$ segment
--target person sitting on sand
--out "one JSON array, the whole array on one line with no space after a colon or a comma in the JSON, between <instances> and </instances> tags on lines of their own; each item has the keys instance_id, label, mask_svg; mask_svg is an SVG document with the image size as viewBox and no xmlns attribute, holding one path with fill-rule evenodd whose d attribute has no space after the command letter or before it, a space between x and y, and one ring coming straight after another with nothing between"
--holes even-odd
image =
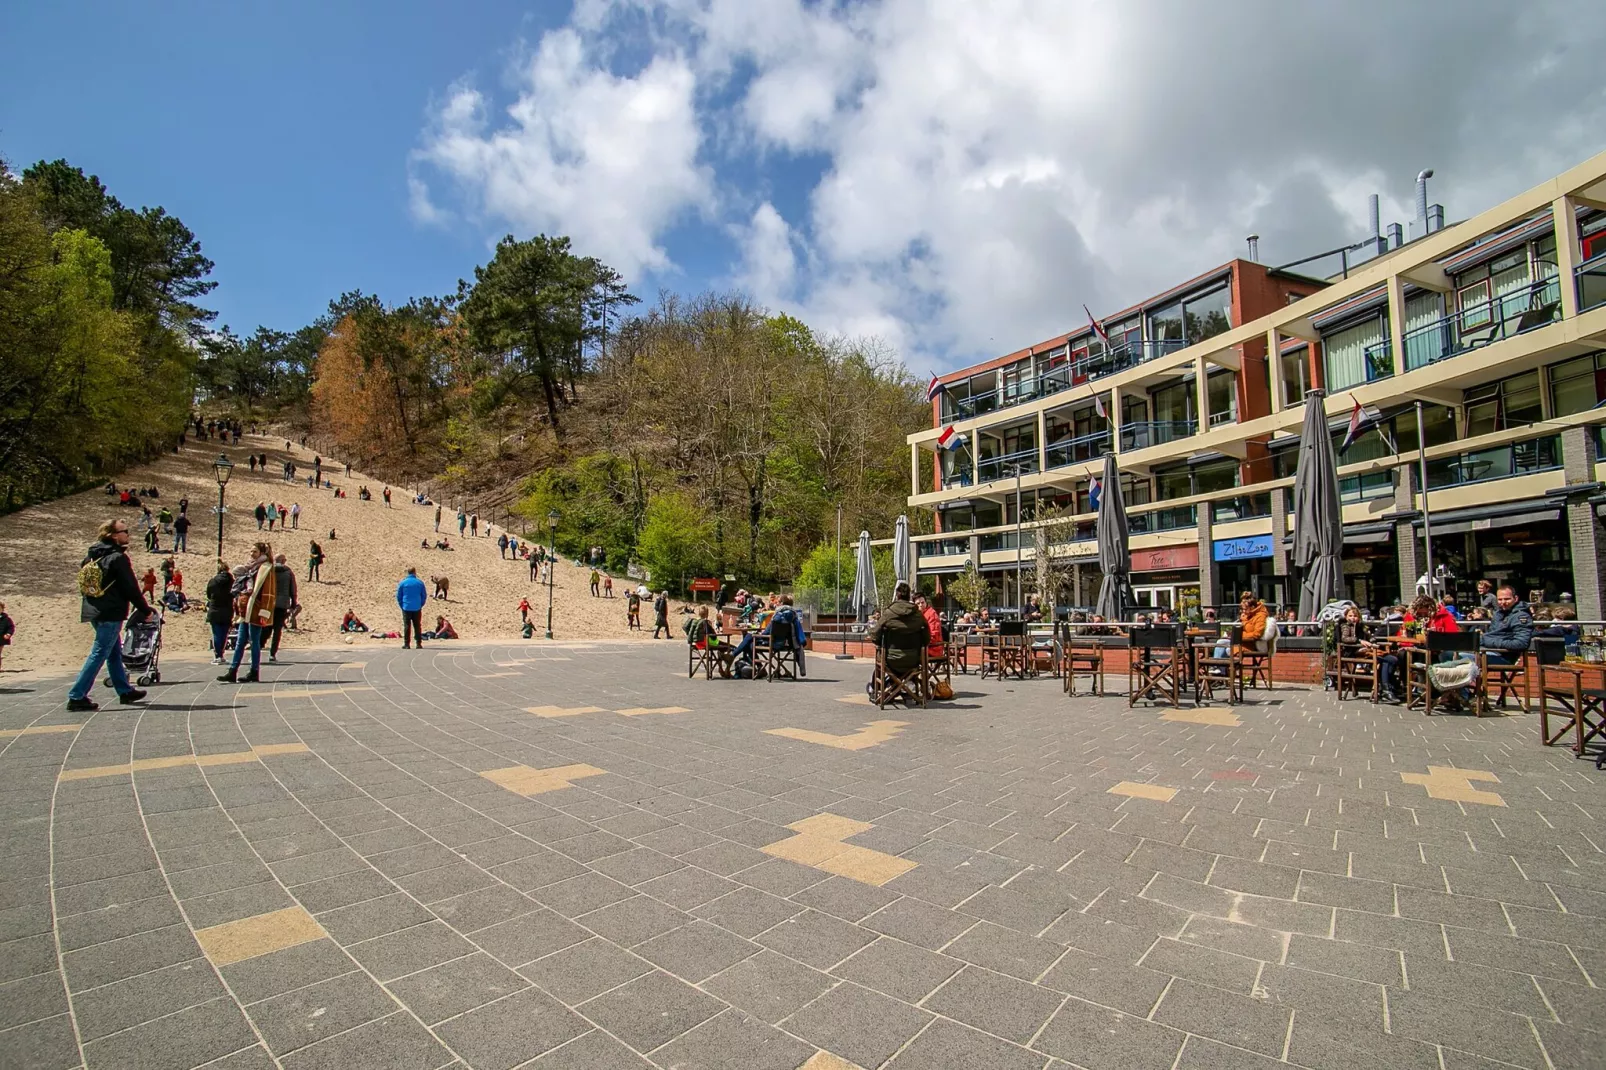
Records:
<instances>
[{"instance_id":1,"label":"person sitting on sand","mask_svg":"<svg viewBox=\"0 0 1606 1070\"><path fill-rule=\"evenodd\" d=\"M341 633L365 633L369 631L368 627L357 617L353 610L347 609L340 626Z\"/></svg>"},{"instance_id":2,"label":"person sitting on sand","mask_svg":"<svg viewBox=\"0 0 1606 1070\"><path fill-rule=\"evenodd\" d=\"M450 621L442 616L437 616L435 630L427 637L439 640L446 639L459 639L458 634Z\"/></svg>"},{"instance_id":3,"label":"person sitting on sand","mask_svg":"<svg viewBox=\"0 0 1606 1070\"><path fill-rule=\"evenodd\" d=\"M449 538L443 538L435 542L435 549L445 551L452 551L455 549L450 545Z\"/></svg>"}]
</instances>

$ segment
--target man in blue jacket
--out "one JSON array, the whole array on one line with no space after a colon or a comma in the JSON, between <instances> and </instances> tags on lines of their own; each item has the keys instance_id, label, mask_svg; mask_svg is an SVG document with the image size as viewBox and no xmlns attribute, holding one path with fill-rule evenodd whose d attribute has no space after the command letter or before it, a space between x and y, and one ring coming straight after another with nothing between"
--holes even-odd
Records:
<instances>
[{"instance_id":1,"label":"man in blue jacket","mask_svg":"<svg viewBox=\"0 0 1606 1070\"><path fill-rule=\"evenodd\" d=\"M403 615L404 648L409 648L412 640L416 639L417 645L421 648L423 644L421 629L421 611L427 603L428 593L425 584L416 576L416 569L408 568L406 577L397 585L396 598Z\"/></svg>"},{"instance_id":2,"label":"man in blue jacket","mask_svg":"<svg viewBox=\"0 0 1606 1070\"><path fill-rule=\"evenodd\" d=\"M1497 605L1490 625L1481 636L1480 645L1488 654L1488 660L1493 664L1516 664L1528 650L1533 636L1534 626L1532 617L1527 607L1521 603L1514 588L1503 584L1496 593Z\"/></svg>"}]
</instances>

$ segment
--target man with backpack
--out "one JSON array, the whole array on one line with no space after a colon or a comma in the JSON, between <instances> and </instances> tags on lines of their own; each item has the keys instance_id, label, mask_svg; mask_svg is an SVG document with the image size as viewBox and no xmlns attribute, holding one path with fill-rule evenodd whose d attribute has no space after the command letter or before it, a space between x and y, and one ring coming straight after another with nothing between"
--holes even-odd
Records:
<instances>
[{"instance_id":1,"label":"man with backpack","mask_svg":"<svg viewBox=\"0 0 1606 1070\"><path fill-rule=\"evenodd\" d=\"M78 585L82 597L81 620L94 626L93 644L76 681L69 691L66 709L77 712L92 711L100 707L88 696L102 667L106 667L121 704L137 703L146 697L146 692L135 688L128 678L122 661L122 628L132 606L141 620L152 610L139 588L126 549L131 535L124 520L112 520L100 525L98 541L89 548L78 572Z\"/></svg>"}]
</instances>

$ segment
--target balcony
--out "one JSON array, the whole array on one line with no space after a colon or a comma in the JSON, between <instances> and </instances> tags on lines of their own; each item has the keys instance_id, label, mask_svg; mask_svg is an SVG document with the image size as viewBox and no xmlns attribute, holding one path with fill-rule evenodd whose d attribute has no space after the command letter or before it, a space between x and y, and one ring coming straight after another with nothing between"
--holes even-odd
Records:
<instances>
[{"instance_id":1,"label":"balcony","mask_svg":"<svg viewBox=\"0 0 1606 1070\"><path fill-rule=\"evenodd\" d=\"M1405 370L1411 371L1553 323L1560 319L1560 286L1557 278L1552 277L1511 292L1461 308L1458 312L1412 329L1404 334ZM1606 258L1598 258L1602 272L1600 302L1606 302Z\"/></svg>"},{"instance_id":2,"label":"balcony","mask_svg":"<svg viewBox=\"0 0 1606 1070\"><path fill-rule=\"evenodd\" d=\"M1429 461L1427 474L1429 490L1473 484L1558 469L1562 467L1560 436L1551 435Z\"/></svg>"},{"instance_id":3,"label":"balcony","mask_svg":"<svg viewBox=\"0 0 1606 1070\"><path fill-rule=\"evenodd\" d=\"M1174 441L1191 436L1197 432L1197 422L1193 420L1178 421L1158 421L1129 423L1121 425L1120 450L1126 452L1142 449Z\"/></svg>"},{"instance_id":4,"label":"balcony","mask_svg":"<svg viewBox=\"0 0 1606 1070\"><path fill-rule=\"evenodd\" d=\"M1269 493L1243 495L1214 501L1211 504L1212 523L1219 523L1271 516L1271 497Z\"/></svg>"},{"instance_id":5,"label":"balcony","mask_svg":"<svg viewBox=\"0 0 1606 1070\"><path fill-rule=\"evenodd\" d=\"M970 545L970 540L969 536L919 542L917 543L919 556L922 559L969 553Z\"/></svg>"},{"instance_id":6,"label":"balcony","mask_svg":"<svg viewBox=\"0 0 1606 1070\"><path fill-rule=\"evenodd\" d=\"M1033 539L1032 533L1028 531L1023 531L1018 544L1015 531L989 533L980 537L980 550L984 552L1016 549L1017 545L1028 548L1032 545Z\"/></svg>"},{"instance_id":7,"label":"balcony","mask_svg":"<svg viewBox=\"0 0 1606 1070\"><path fill-rule=\"evenodd\" d=\"M1582 263L1575 269L1575 280L1580 313L1606 304L1606 253L1601 253Z\"/></svg>"},{"instance_id":8,"label":"balcony","mask_svg":"<svg viewBox=\"0 0 1606 1070\"><path fill-rule=\"evenodd\" d=\"M1136 339L1113 346L1103 353L1042 371L1034 378L1021 381L1014 385L961 399L952 399L950 412L941 419L944 425L1042 398L1139 365L1181 350L1188 344L1182 339Z\"/></svg>"},{"instance_id":9,"label":"balcony","mask_svg":"<svg viewBox=\"0 0 1606 1070\"><path fill-rule=\"evenodd\" d=\"M1038 472L1038 454L1036 449L1032 448L994 457L982 459L978 465L979 481L983 483L991 482L1005 477L1014 478L1017 468L1021 475L1032 474Z\"/></svg>"},{"instance_id":10,"label":"balcony","mask_svg":"<svg viewBox=\"0 0 1606 1070\"><path fill-rule=\"evenodd\" d=\"M1392 377L1395 372L1391 339L1386 339L1367 347L1362 351L1366 377L1365 381L1369 383Z\"/></svg>"},{"instance_id":11,"label":"balcony","mask_svg":"<svg viewBox=\"0 0 1606 1070\"><path fill-rule=\"evenodd\" d=\"M1145 513L1129 513L1129 531L1133 534L1152 533L1194 527L1197 522L1196 506L1172 507Z\"/></svg>"},{"instance_id":12,"label":"balcony","mask_svg":"<svg viewBox=\"0 0 1606 1070\"><path fill-rule=\"evenodd\" d=\"M1097 460L1110 449L1111 433L1106 430L1056 442L1047 447L1047 465L1050 469Z\"/></svg>"},{"instance_id":13,"label":"balcony","mask_svg":"<svg viewBox=\"0 0 1606 1070\"><path fill-rule=\"evenodd\" d=\"M1186 348L1187 342L1182 339L1133 339L1112 346L1101 354L1089 356L1071 364L1073 382L1091 381L1132 368Z\"/></svg>"}]
</instances>

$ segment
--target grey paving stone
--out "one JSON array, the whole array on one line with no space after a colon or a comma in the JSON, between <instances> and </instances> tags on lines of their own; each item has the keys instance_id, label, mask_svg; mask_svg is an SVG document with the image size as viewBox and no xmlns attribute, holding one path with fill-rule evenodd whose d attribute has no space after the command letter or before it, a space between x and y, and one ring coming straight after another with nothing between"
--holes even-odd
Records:
<instances>
[{"instance_id":1,"label":"grey paving stone","mask_svg":"<svg viewBox=\"0 0 1606 1070\"><path fill-rule=\"evenodd\" d=\"M1509 906L1504 909L1519 938L1551 941L1581 948L1606 950L1606 926L1598 917L1537 910L1519 906ZM1491 920L1486 927L1494 931L1503 931Z\"/></svg>"},{"instance_id":2,"label":"grey paving stone","mask_svg":"<svg viewBox=\"0 0 1606 1070\"><path fill-rule=\"evenodd\" d=\"M274 863L271 868L273 876L290 886L320 881L345 874L368 871L372 869L363 858L355 852L342 846L334 849L292 858Z\"/></svg>"},{"instance_id":3,"label":"grey paving stone","mask_svg":"<svg viewBox=\"0 0 1606 1070\"><path fill-rule=\"evenodd\" d=\"M1445 928L1444 937L1455 960L1513 970L1538 976L1578 983L1588 983L1579 968L1580 960L1587 965L1591 960L1587 949L1572 949L1560 944L1531 939L1521 939L1482 930ZM1606 973L1606 962L1601 962L1601 969L1591 968L1589 973L1597 977Z\"/></svg>"},{"instance_id":4,"label":"grey paving stone","mask_svg":"<svg viewBox=\"0 0 1606 1070\"><path fill-rule=\"evenodd\" d=\"M917 1003L966 965L961 961L886 937L882 937L834 967L831 972L836 975L911 1003Z\"/></svg>"},{"instance_id":5,"label":"grey paving stone","mask_svg":"<svg viewBox=\"0 0 1606 1070\"><path fill-rule=\"evenodd\" d=\"M74 992L100 986L195 958L200 954L199 947L187 927L175 925L66 953L61 959L69 986Z\"/></svg>"},{"instance_id":6,"label":"grey paving stone","mask_svg":"<svg viewBox=\"0 0 1606 1070\"><path fill-rule=\"evenodd\" d=\"M1255 998L1313 1014L1320 1014L1332 1020L1359 1023L1370 1029L1385 1028L1383 988L1376 984L1275 964L1265 964L1254 991Z\"/></svg>"},{"instance_id":7,"label":"grey paving stone","mask_svg":"<svg viewBox=\"0 0 1606 1070\"><path fill-rule=\"evenodd\" d=\"M844 983L828 991L781 1023L782 1027L806 1041L864 1067L878 1067L932 1020L929 1013L850 983Z\"/></svg>"},{"instance_id":8,"label":"grey paving stone","mask_svg":"<svg viewBox=\"0 0 1606 1070\"><path fill-rule=\"evenodd\" d=\"M585 874L535 889L529 893L535 900L570 918L577 917L614 902L630 898L637 893L628 886L594 873Z\"/></svg>"},{"instance_id":9,"label":"grey paving stone","mask_svg":"<svg viewBox=\"0 0 1606 1070\"><path fill-rule=\"evenodd\" d=\"M260 1044L240 1050L203 1066L200 1070L277 1070L277 1065L270 1054Z\"/></svg>"},{"instance_id":10,"label":"grey paving stone","mask_svg":"<svg viewBox=\"0 0 1606 1070\"><path fill-rule=\"evenodd\" d=\"M580 1017L553 998L538 991L524 990L441 1023L436 1029L439 1035L472 1066L489 1070L510 1070L588 1031L589 1027Z\"/></svg>"},{"instance_id":11,"label":"grey paving stone","mask_svg":"<svg viewBox=\"0 0 1606 1070\"><path fill-rule=\"evenodd\" d=\"M59 972L39 974L0 985L0 1030L67 1013L69 1009L65 991Z\"/></svg>"},{"instance_id":12,"label":"grey paving stone","mask_svg":"<svg viewBox=\"0 0 1606 1070\"><path fill-rule=\"evenodd\" d=\"M860 924L881 933L933 950L944 946L977 922L973 918L951 912L914 898L903 897L862 920Z\"/></svg>"},{"instance_id":13,"label":"grey paving stone","mask_svg":"<svg viewBox=\"0 0 1606 1070\"><path fill-rule=\"evenodd\" d=\"M61 948L65 953L96 944L183 923L183 917L172 897L165 895L124 905L117 904L98 910L59 919L56 927ZM44 932L50 932L50 914L47 906L44 910ZM18 935L33 935L32 931Z\"/></svg>"},{"instance_id":14,"label":"grey paving stone","mask_svg":"<svg viewBox=\"0 0 1606 1070\"><path fill-rule=\"evenodd\" d=\"M1137 965L1146 969L1173 975L1241 994L1249 995L1262 965L1259 961L1168 938L1159 938Z\"/></svg>"},{"instance_id":15,"label":"grey paving stone","mask_svg":"<svg viewBox=\"0 0 1606 1070\"><path fill-rule=\"evenodd\" d=\"M468 933L541 909L540 905L516 890L504 885L496 885L431 904L429 909L437 916L461 932Z\"/></svg>"},{"instance_id":16,"label":"grey paving stone","mask_svg":"<svg viewBox=\"0 0 1606 1070\"><path fill-rule=\"evenodd\" d=\"M57 917L61 918L80 913L99 910L115 905L127 905L150 898L168 895L167 883L160 871L148 870L100 881L58 888L55 896ZM48 904L51 890L47 880L9 882L13 885L25 885L39 893L30 897L33 902ZM174 874L176 888L187 874ZM256 873L266 873L259 864L252 867Z\"/></svg>"},{"instance_id":17,"label":"grey paving stone","mask_svg":"<svg viewBox=\"0 0 1606 1070\"><path fill-rule=\"evenodd\" d=\"M599 994L651 971L652 964L602 939L594 938L527 963L518 969L520 974L567 1004L574 1006Z\"/></svg>"},{"instance_id":18,"label":"grey paving stone","mask_svg":"<svg viewBox=\"0 0 1606 1070\"><path fill-rule=\"evenodd\" d=\"M1141 1017L1147 1017L1171 980L1170 974L1071 949L1036 983L1046 988L1066 993Z\"/></svg>"},{"instance_id":19,"label":"grey paving stone","mask_svg":"<svg viewBox=\"0 0 1606 1070\"><path fill-rule=\"evenodd\" d=\"M1286 964L1293 967L1353 978L1374 983L1399 987L1403 985L1400 952L1390 949L1294 934L1289 941Z\"/></svg>"},{"instance_id":20,"label":"grey paving stone","mask_svg":"<svg viewBox=\"0 0 1606 1070\"><path fill-rule=\"evenodd\" d=\"M1281 1055L1292 1013L1286 1008L1178 978L1167 989L1153 1015L1154 1021L1275 1057Z\"/></svg>"},{"instance_id":21,"label":"grey paving stone","mask_svg":"<svg viewBox=\"0 0 1606 1070\"><path fill-rule=\"evenodd\" d=\"M1071 909L1072 904L1067 900L1042 896L1030 896L1012 888L984 888L956 908L960 911L1035 937Z\"/></svg>"},{"instance_id":22,"label":"grey paving stone","mask_svg":"<svg viewBox=\"0 0 1606 1070\"><path fill-rule=\"evenodd\" d=\"M586 1017L641 1052L650 1052L724 1010L724 1004L662 971L654 971L582 1003L578 1009Z\"/></svg>"},{"instance_id":23,"label":"grey paving stone","mask_svg":"<svg viewBox=\"0 0 1606 1070\"><path fill-rule=\"evenodd\" d=\"M683 863L660 852L643 847L634 847L628 850L600 858L590 863L590 868L623 883L635 886L681 868Z\"/></svg>"},{"instance_id":24,"label":"grey paving stone","mask_svg":"<svg viewBox=\"0 0 1606 1070\"><path fill-rule=\"evenodd\" d=\"M735 890L696 908L693 914L746 938L752 938L783 921L802 912L807 904L784 899L753 888L737 886Z\"/></svg>"},{"instance_id":25,"label":"grey paving stone","mask_svg":"<svg viewBox=\"0 0 1606 1070\"><path fill-rule=\"evenodd\" d=\"M331 936L343 944L351 944L415 926L434 919L434 915L404 895L398 893L317 914L317 919Z\"/></svg>"},{"instance_id":26,"label":"grey paving stone","mask_svg":"<svg viewBox=\"0 0 1606 1070\"><path fill-rule=\"evenodd\" d=\"M382 898L395 893L396 887L385 877L370 869L366 869L326 878L306 884L295 885L291 889L293 895L310 912L316 914Z\"/></svg>"},{"instance_id":27,"label":"grey paving stone","mask_svg":"<svg viewBox=\"0 0 1606 1070\"><path fill-rule=\"evenodd\" d=\"M29 1023L0 1032L0 1066L13 1067L25 1067L29 1070L67 1070L81 1065L79 1051L69 1015L62 1015Z\"/></svg>"},{"instance_id":28,"label":"grey paving stone","mask_svg":"<svg viewBox=\"0 0 1606 1070\"><path fill-rule=\"evenodd\" d=\"M584 941L590 935L586 930L552 911L540 910L479 930L473 934L473 941L508 966L516 968L543 956Z\"/></svg>"},{"instance_id":29,"label":"grey paving stone","mask_svg":"<svg viewBox=\"0 0 1606 1070\"><path fill-rule=\"evenodd\" d=\"M769 950L761 950L758 954L741 961L703 982L702 988L731 1004L771 1024L778 1022L817 997L836 982L829 976Z\"/></svg>"},{"instance_id":30,"label":"grey paving stone","mask_svg":"<svg viewBox=\"0 0 1606 1070\"><path fill-rule=\"evenodd\" d=\"M431 921L371 939L348 945L346 949L354 959L383 982L472 953L475 949L474 944L439 921Z\"/></svg>"},{"instance_id":31,"label":"grey paving stone","mask_svg":"<svg viewBox=\"0 0 1606 1070\"><path fill-rule=\"evenodd\" d=\"M1104 918L1072 912L1063 916L1042 934L1043 939L1107 957L1136 961L1157 938L1155 934Z\"/></svg>"},{"instance_id":32,"label":"grey paving stone","mask_svg":"<svg viewBox=\"0 0 1606 1070\"><path fill-rule=\"evenodd\" d=\"M1067 1001L1033 1041L1031 1047L1089 1070L1171 1070L1185 1038L1184 1033L1116 1011L1083 1002L1073 997Z\"/></svg>"},{"instance_id":33,"label":"grey paving stone","mask_svg":"<svg viewBox=\"0 0 1606 1070\"><path fill-rule=\"evenodd\" d=\"M1176 1070L1269 1070L1288 1065L1278 1060L1196 1036L1189 1036L1176 1065Z\"/></svg>"},{"instance_id":34,"label":"grey paving stone","mask_svg":"<svg viewBox=\"0 0 1606 1070\"><path fill-rule=\"evenodd\" d=\"M707 922L695 921L689 924L661 934L641 943L634 948L635 952L683 980L697 983L758 952L757 945Z\"/></svg>"},{"instance_id":35,"label":"grey paving stone","mask_svg":"<svg viewBox=\"0 0 1606 1070\"><path fill-rule=\"evenodd\" d=\"M1511 925L1502 907L1498 902L1401 886L1398 890L1398 912L1401 917L1431 921L1459 927L1485 929L1504 934L1511 934Z\"/></svg>"},{"instance_id":36,"label":"grey paving stone","mask_svg":"<svg viewBox=\"0 0 1606 1070\"><path fill-rule=\"evenodd\" d=\"M87 1042L173 1012L218 998L228 998L228 993L207 960L197 958L99 988L75 993L73 1009L80 1035Z\"/></svg>"},{"instance_id":37,"label":"grey paving stone","mask_svg":"<svg viewBox=\"0 0 1606 1070\"><path fill-rule=\"evenodd\" d=\"M349 1070L353 1067L368 1065L383 1066L390 1070L435 1070L451 1061L450 1053L432 1035L405 1012L399 1012L293 1052L282 1060L285 1070Z\"/></svg>"},{"instance_id":38,"label":"grey paving stone","mask_svg":"<svg viewBox=\"0 0 1606 1070\"><path fill-rule=\"evenodd\" d=\"M593 1030L545 1054L527 1066L531 1070L653 1070L652 1064L600 1030Z\"/></svg>"},{"instance_id":39,"label":"grey paving stone","mask_svg":"<svg viewBox=\"0 0 1606 1070\"><path fill-rule=\"evenodd\" d=\"M1446 961L1441 958L1406 954L1405 969L1412 992L1428 995L1437 994L1447 998L1547 1020L1551 1016L1534 977L1528 974L1471 963Z\"/></svg>"},{"instance_id":40,"label":"grey paving stone","mask_svg":"<svg viewBox=\"0 0 1606 1070\"><path fill-rule=\"evenodd\" d=\"M967 966L924 1000L922 1007L1022 1045L1028 1042L1064 1002L1064 997L1056 992L971 966Z\"/></svg>"},{"instance_id":41,"label":"grey paving stone","mask_svg":"<svg viewBox=\"0 0 1606 1070\"><path fill-rule=\"evenodd\" d=\"M351 958L331 940L323 939L297 945L222 967L220 972L240 1001L248 1004L333 977L351 972L355 967Z\"/></svg>"},{"instance_id":42,"label":"grey paving stone","mask_svg":"<svg viewBox=\"0 0 1606 1070\"><path fill-rule=\"evenodd\" d=\"M1050 941L1039 939L983 921L968 930L961 936L942 948L943 953L989 969L1025 980L1034 980L1064 954L1064 948Z\"/></svg>"},{"instance_id":43,"label":"grey paving stone","mask_svg":"<svg viewBox=\"0 0 1606 1070\"><path fill-rule=\"evenodd\" d=\"M460 861L453 864L405 875L395 879L394 884L421 902L427 905L492 886L497 883L496 878L486 871L466 861Z\"/></svg>"},{"instance_id":44,"label":"grey paving stone","mask_svg":"<svg viewBox=\"0 0 1606 1070\"><path fill-rule=\"evenodd\" d=\"M1439 996L1393 990L1388 995L1390 1030L1394 1034L1432 1043L1443 1044L1480 1053L1523 1067L1543 1067L1545 1063L1533 1030L1527 1019Z\"/></svg>"},{"instance_id":45,"label":"grey paving stone","mask_svg":"<svg viewBox=\"0 0 1606 1070\"><path fill-rule=\"evenodd\" d=\"M624 947L631 947L691 922L692 916L647 896L636 896L609 905L580 917L577 921L586 928Z\"/></svg>"},{"instance_id":46,"label":"grey paving stone","mask_svg":"<svg viewBox=\"0 0 1606 1070\"><path fill-rule=\"evenodd\" d=\"M1418 920L1390 917L1338 908L1332 936L1338 940L1358 943L1427 955L1437 954L1444 955L1445 940L1444 931L1440 925Z\"/></svg>"},{"instance_id":47,"label":"grey paving stone","mask_svg":"<svg viewBox=\"0 0 1606 1070\"><path fill-rule=\"evenodd\" d=\"M653 1053L653 1058L659 1065L692 1070L795 1070L814 1054L812 1047L738 1010L728 1009L675 1039Z\"/></svg>"},{"instance_id":48,"label":"grey paving stone","mask_svg":"<svg viewBox=\"0 0 1606 1070\"><path fill-rule=\"evenodd\" d=\"M1041 1070L1046 1061L1045 1056L1013 1045L955 1023L938 1019L922 1032L887 1065L890 1070Z\"/></svg>"},{"instance_id":49,"label":"grey paving stone","mask_svg":"<svg viewBox=\"0 0 1606 1070\"><path fill-rule=\"evenodd\" d=\"M86 1062L91 1066L125 1067L168 1066L199 1066L252 1044L256 1038L233 1000L224 998L209 1001L86 1044L84 1048Z\"/></svg>"},{"instance_id":50,"label":"grey paving stone","mask_svg":"<svg viewBox=\"0 0 1606 1070\"><path fill-rule=\"evenodd\" d=\"M826 880L794 893L790 898L795 902L854 923L900 898L898 893L839 876L831 876Z\"/></svg>"},{"instance_id":51,"label":"grey paving stone","mask_svg":"<svg viewBox=\"0 0 1606 1070\"><path fill-rule=\"evenodd\" d=\"M1231 921L1203 916L1193 916L1185 926L1180 939L1186 942L1245 957L1268 961L1279 961L1283 956L1285 943L1289 937L1282 933Z\"/></svg>"},{"instance_id":52,"label":"grey paving stone","mask_svg":"<svg viewBox=\"0 0 1606 1070\"><path fill-rule=\"evenodd\" d=\"M828 969L878 938L875 933L812 910L805 911L778 924L755 938L757 943L819 969Z\"/></svg>"},{"instance_id":53,"label":"grey paving stone","mask_svg":"<svg viewBox=\"0 0 1606 1070\"><path fill-rule=\"evenodd\" d=\"M183 907L192 927L200 929L287 908L294 905L292 899L277 882L271 881L217 892L183 901Z\"/></svg>"},{"instance_id":54,"label":"grey paving stone","mask_svg":"<svg viewBox=\"0 0 1606 1070\"><path fill-rule=\"evenodd\" d=\"M360 973L354 971L250 1005L248 1013L273 1053L281 1056L367 1022L382 1018L394 1012L395 1004L380 987Z\"/></svg>"},{"instance_id":55,"label":"grey paving stone","mask_svg":"<svg viewBox=\"0 0 1606 1070\"><path fill-rule=\"evenodd\" d=\"M1606 1032L1606 989L1545 979L1539 982L1549 1003L1562 1023L1575 1028Z\"/></svg>"}]
</instances>

